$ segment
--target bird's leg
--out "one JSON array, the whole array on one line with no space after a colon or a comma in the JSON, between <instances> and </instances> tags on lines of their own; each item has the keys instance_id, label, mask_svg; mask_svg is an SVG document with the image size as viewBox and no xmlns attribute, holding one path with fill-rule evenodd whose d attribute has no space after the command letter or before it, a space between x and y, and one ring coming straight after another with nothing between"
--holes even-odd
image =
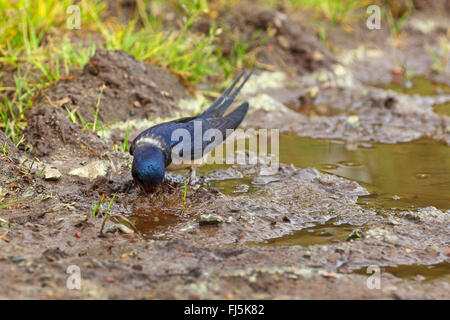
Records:
<instances>
[{"instance_id":1,"label":"bird's leg","mask_svg":"<svg viewBox=\"0 0 450 320\"><path fill-rule=\"evenodd\" d=\"M194 181L196 177L196 168L197 167L193 166L190 169L190 173L189 182L190 186Z\"/></svg>"}]
</instances>

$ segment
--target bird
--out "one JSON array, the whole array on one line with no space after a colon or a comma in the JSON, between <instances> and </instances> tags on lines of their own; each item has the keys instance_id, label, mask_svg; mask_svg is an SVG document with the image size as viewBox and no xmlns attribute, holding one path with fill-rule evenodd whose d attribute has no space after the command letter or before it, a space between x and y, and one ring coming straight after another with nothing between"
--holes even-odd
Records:
<instances>
[{"instance_id":1,"label":"bird","mask_svg":"<svg viewBox=\"0 0 450 320\"><path fill-rule=\"evenodd\" d=\"M191 117L186 117L158 124L147 129L140 133L133 141L130 148L130 153L133 157L131 173L136 187L148 194L155 193L163 181L166 171L185 169L190 169L190 183L195 179L195 169L201 159L205 159L208 153L221 143L240 125L247 113L249 106L248 102L244 102L231 112L224 115L231 105L242 88L254 72L254 67L235 90L234 89L245 74L245 69L240 73L233 82L214 102L198 115ZM214 129L221 135L220 139L212 138L206 141L202 139L200 143L195 143L194 138L194 128L201 125L202 135L209 129ZM190 135L190 139L181 137L173 139L173 134L179 130L184 130ZM183 159L190 158L191 162L187 161L174 161L185 155ZM187 150L189 154L182 154Z\"/></svg>"}]
</instances>

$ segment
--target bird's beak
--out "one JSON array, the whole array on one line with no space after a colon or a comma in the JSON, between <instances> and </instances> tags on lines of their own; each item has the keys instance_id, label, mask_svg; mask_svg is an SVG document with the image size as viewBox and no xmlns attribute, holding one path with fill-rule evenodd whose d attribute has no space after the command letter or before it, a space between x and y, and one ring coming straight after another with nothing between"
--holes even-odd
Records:
<instances>
[{"instance_id":1,"label":"bird's beak","mask_svg":"<svg viewBox=\"0 0 450 320\"><path fill-rule=\"evenodd\" d=\"M133 179L136 186L139 191L143 191L146 195L150 193L151 194L157 191L157 187L153 186L145 187L145 186L140 184L137 180Z\"/></svg>"},{"instance_id":2,"label":"bird's beak","mask_svg":"<svg viewBox=\"0 0 450 320\"><path fill-rule=\"evenodd\" d=\"M145 195L146 194L147 194L146 188L145 188L135 179L133 179L136 187L139 191L143 191Z\"/></svg>"},{"instance_id":3,"label":"bird's beak","mask_svg":"<svg viewBox=\"0 0 450 320\"><path fill-rule=\"evenodd\" d=\"M139 191L141 191L141 187L140 186L137 182L136 179L133 178L134 183L136 187Z\"/></svg>"},{"instance_id":4,"label":"bird's beak","mask_svg":"<svg viewBox=\"0 0 450 320\"><path fill-rule=\"evenodd\" d=\"M146 190L147 193L151 193L151 194L156 192L157 191L157 187L153 186L149 186Z\"/></svg>"}]
</instances>

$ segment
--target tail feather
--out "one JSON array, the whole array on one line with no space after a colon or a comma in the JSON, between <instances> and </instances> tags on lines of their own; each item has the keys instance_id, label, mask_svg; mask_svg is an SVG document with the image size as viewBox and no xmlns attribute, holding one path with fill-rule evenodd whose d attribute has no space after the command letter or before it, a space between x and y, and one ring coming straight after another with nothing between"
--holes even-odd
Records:
<instances>
[{"instance_id":1,"label":"tail feather","mask_svg":"<svg viewBox=\"0 0 450 320\"><path fill-rule=\"evenodd\" d=\"M230 93L243 76L246 71L242 71L234 81L231 86L204 111L199 117L203 118L210 117L219 117L223 115L234 100L242 88L254 72L254 67L250 72L244 79L240 86L230 95Z\"/></svg>"}]
</instances>

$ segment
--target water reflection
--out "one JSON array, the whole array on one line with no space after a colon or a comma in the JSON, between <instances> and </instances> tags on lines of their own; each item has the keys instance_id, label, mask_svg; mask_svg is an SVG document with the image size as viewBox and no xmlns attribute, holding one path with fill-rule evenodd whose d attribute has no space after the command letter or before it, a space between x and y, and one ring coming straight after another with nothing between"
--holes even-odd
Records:
<instances>
[{"instance_id":1,"label":"water reflection","mask_svg":"<svg viewBox=\"0 0 450 320\"><path fill-rule=\"evenodd\" d=\"M323 171L358 181L367 188L372 195L367 197L361 197L360 201L387 207L422 207L431 205L439 208L450 209L450 147L433 140L425 138L406 143L390 144L374 143L371 148L347 148L345 142L336 140L302 138L295 135L283 135L280 140L280 161L284 163L291 163L298 167L315 167Z\"/></svg>"}]
</instances>

